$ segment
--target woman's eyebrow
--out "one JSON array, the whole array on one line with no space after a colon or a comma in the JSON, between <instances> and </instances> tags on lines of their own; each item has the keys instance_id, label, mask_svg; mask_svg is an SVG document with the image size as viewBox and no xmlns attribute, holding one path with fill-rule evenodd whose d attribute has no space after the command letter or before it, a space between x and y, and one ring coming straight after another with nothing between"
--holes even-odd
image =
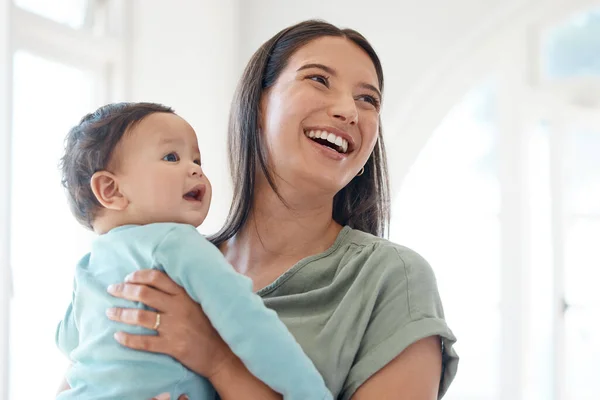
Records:
<instances>
[{"instance_id":1,"label":"woman's eyebrow","mask_svg":"<svg viewBox=\"0 0 600 400\"><path fill-rule=\"evenodd\" d=\"M374 91L378 96L380 100L382 97L380 92L376 87L372 85L367 83L362 82L358 85L361 87L368 90Z\"/></svg>"},{"instance_id":2,"label":"woman's eyebrow","mask_svg":"<svg viewBox=\"0 0 600 400\"><path fill-rule=\"evenodd\" d=\"M304 65L299 68L298 68L297 72L301 71L302 70L312 68L317 68L322 70L333 76L337 75L336 71L332 68L322 64L314 63L310 63Z\"/></svg>"}]
</instances>

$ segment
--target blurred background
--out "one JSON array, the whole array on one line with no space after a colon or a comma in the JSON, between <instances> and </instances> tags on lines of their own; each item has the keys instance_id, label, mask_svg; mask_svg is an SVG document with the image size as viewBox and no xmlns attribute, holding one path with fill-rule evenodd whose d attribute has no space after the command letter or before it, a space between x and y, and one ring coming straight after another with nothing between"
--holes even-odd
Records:
<instances>
[{"instance_id":1,"label":"blurred background","mask_svg":"<svg viewBox=\"0 0 600 400\"><path fill-rule=\"evenodd\" d=\"M387 83L382 117L390 162L393 196L391 239L421 253L435 269L448 321L459 340L456 346L461 358L458 375L445 398L452 400L600 400L600 289L600 1L570 0L306 0L299 2L276 0L0 0L0 337L0 400L52 399L68 363L54 346L54 330L71 296L73 270L93 236L78 225L68 211L57 167L66 132L86 113L107 102L124 100L155 101L170 105L193 125L199 137L206 172L213 182L213 207L201 232L216 232L228 211L231 189L226 165L225 140L229 102L244 65L260 44L284 27L304 19L318 18L362 32L379 52Z\"/></svg>"}]
</instances>

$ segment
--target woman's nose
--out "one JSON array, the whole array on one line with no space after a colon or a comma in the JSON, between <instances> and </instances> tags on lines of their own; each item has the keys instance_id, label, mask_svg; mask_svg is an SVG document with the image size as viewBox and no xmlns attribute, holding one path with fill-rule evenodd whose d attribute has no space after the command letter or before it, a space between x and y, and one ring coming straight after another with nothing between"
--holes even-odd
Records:
<instances>
[{"instance_id":1,"label":"woman's nose","mask_svg":"<svg viewBox=\"0 0 600 400\"><path fill-rule=\"evenodd\" d=\"M353 97L348 95L340 95L330 109L330 113L332 117L345 123L353 125L358 122L358 113L355 102Z\"/></svg>"}]
</instances>

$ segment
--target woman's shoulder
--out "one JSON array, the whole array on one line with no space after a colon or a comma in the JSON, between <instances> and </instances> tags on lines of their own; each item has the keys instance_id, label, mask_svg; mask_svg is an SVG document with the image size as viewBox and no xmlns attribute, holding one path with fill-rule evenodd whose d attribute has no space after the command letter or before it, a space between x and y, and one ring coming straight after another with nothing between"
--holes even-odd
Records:
<instances>
[{"instance_id":1,"label":"woman's shoulder","mask_svg":"<svg viewBox=\"0 0 600 400\"><path fill-rule=\"evenodd\" d=\"M431 270L431 266L423 256L413 249L386 239L359 230L346 227L348 231L344 241L346 246L340 246L340 250L362 255L360 258L365 260L366 266L373 265L381 269L382 266L388 269L405 270L410 270L412 271L416 269Z\"/></svg>"},{"instance_id":2,"label":"woman's shoulder","mask_svg":"<svg viewBox=\"0 0 600 400\"><path fill-rule=\"evenodd\" d=\"M351 281L353 286L357 285L367 290L383 291L398 294L403 291L415 293L419 296L423 293L437 292L437 280L433 269L427 260L416 251L408 247L377 236L354 229L349 229L343 245L339 249L337 271L338 278L346 277Z\"/></svg>"}]
</instances>

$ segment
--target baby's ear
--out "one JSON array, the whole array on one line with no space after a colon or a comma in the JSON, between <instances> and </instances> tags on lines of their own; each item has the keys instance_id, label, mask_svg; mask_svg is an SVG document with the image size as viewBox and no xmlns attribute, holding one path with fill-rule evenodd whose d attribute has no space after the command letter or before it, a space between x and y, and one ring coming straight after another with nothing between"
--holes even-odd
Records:
<instances>
[{"instance_id":1,"label":"baby's ear","mask_svg":"<svg viewBox=\"0 0 600 400\"><path fill-rule=\"evenodd\" d=\"M99 171L94 173L91 179L91 188L98 202L104 207L111 210L120 211L124 210L128 205L128 200L120 191L117 177L109 172L105 171Z\"/></svg>"}]
</instances>

